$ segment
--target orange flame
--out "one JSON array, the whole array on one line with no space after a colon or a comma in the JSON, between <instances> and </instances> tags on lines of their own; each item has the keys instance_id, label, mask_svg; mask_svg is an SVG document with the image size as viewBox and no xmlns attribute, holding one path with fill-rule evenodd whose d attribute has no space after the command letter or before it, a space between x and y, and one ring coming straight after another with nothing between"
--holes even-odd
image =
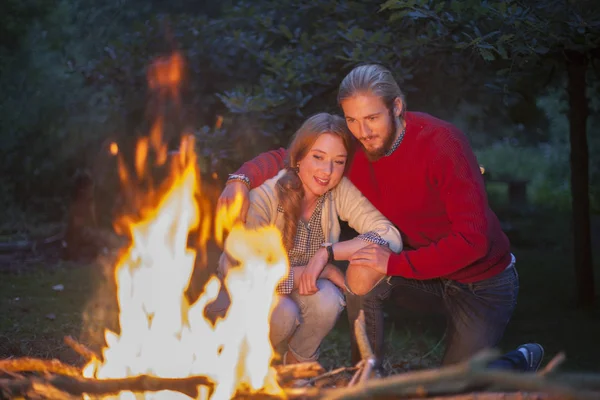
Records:
<instances>
[{"instance_id":1,"label":"orange flame","mask_svg":"<svg viewBox=\"0 0 600 400\"><path fill-rule=\"evenodd\" d=\"M224 243L224 232L230 232L224 250L241 264L228 272L222 282L214 276L207 283L204 291L192 305L185 294L193 273L196 256L206 260L205 248L212 226L207 199L201 197L200 178L193 136L184 135L178 152L168 159L162 136L163 121L159 118L152 128L149 138L141 138L137 144L134 163L135 175L139 180L149 175L146 165L151 150L157 153L156 163L167 163L171 173L159 190L135 193L140 200L135 204L141 217L124 215L120 222L132 240L115 265L120 333L105 331L106 346L101 360L92 360L83 369L84 376L100 379L119 378L147 375L169 378L181 378L199 375L208 377L216 385L210 399L229 399L238 391L254 392L259 391L274 395L283 395L271 364L274 352L269 341L269 320L275 301L275 287L288 271L288 262L279 231L271 226L252 231L247 230L233 218L241 206L241 198L226 212L219 213L214 224L217 242ZM168 63L153 67L150 84L179 86L181 58L174 55ZM232 302L224 318L212 323L204 317L205 306L216 298L222 284L226 286ZM154 393L136 394L122 391L117 397L123 399L190 399L187 395L177 392L162 391ZM133 187L135 181L119 157L119 175L125 187ZM188 247L190 232L198 233L198 250ZM199 390L199 398L207 398L207 390Z\"/></svg>"},{"instance_id":2,"label":"orange flame","mask_svg":"<svg viewBox=\"0 0 600 400\"><path fill-rule=\"evenodd\" d=\"M184 63L182 55L178 53L174 53L170 57L164 58L160 58L150 66L147 74L150 88L160 91L163 94L167 93L172 99L178 99L179 89L182 80Z\"/></svg>"},{"instance_id":3,"label":"orange flame","mask_svg":"<svg viewBox=\"0 0 600 400\"><path fill-rule=\"evenodd\" d=\"M109 146L109 151L111 155L115 156L118 154L119 150L118 144L115 142L111 142Z\"/></svg>"}]
</instances>

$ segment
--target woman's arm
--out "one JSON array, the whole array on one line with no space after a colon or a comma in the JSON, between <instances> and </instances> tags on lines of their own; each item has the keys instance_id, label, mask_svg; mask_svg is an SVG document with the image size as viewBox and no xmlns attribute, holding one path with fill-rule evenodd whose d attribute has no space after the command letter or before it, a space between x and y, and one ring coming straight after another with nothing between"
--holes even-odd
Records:
<instances>
[{"instance_id":1,"label":"woman's arm","mask_svg":"<svg viewBox=\"0 0 600 400\"><path fill-rule=\"evenodd\" d=\"M402 240L399 232L389 220L383 216L349 180L344 177L335 189L333 194L337 213L341 219L348 222L360 235L350 240L332 244L333 255L335 260L349 260L353 254L369 245L376 244L388 247L394 252L400 252L402 248ZM329 260L327 248L320 248L311 259L302 275L299 290L301 294L311 294L317 292L316 280Z\"/></svg>"},{"instance_id":2,"label":"woman's arm","mask_svg":"<svg viewBox=\"0 0 600 400\"><path fill-rule=\"evenodd\" d=\"M346 260L355 252L372 243L388 246L394 253L398 253L402 250L403 245L400 233L396 227L378 210L369 201L345 176L336 188L334 194L334 199L338 216L343 220L348 222L349 226L358 232L359 236L349 241L336 243L334 249L334 253L335 259Z\"/></svg>"}]
</instances>

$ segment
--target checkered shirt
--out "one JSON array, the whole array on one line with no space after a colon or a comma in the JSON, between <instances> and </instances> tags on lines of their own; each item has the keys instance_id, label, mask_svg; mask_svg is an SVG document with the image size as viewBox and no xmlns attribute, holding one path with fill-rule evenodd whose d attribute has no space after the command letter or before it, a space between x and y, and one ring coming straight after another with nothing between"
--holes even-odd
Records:
<instances>
[{"instance_id":1,"label":"checkered shirt","mask_svg":"<svg viewBox=\"0 0 600 400\"><path fill-rule=\"evenodd\" d=\"M290 266L290 272L286 278L280 282L277 288L277 293L282 294L287 294L291 293L293 289L294 277L292 267L307 265L310 260L325 241L321 221L322 210L325 197L332 192L328 192L318 199L315 209L308 222L300 220L298 224L293 247L288 251L288 255ZM278 212L284 212L283 208L279 205Z\"/></svg>"},{"instance_id":2,"label":"checkered shirt","mask_svg":"<svg viewBox=\"0 0 600 400\"><path fill-rule=\"evenodd\" d=\"M328 192L319 198L315 209L308 222L300 220L298 224L293 247L288 251L288 255L290 266L290 271L287 277L280 281L277 287L277 293L283 295L291 293L294 287L294 275L291 267L304 266L308 264L310 260L321 247L325 240L321 222L321 218L324 201L326 197L332 193ZM372 243L389 246L388 242L384 240L375 232L368 232L357 236L361 239ZM278 212L284 213L283 207L278 205Z\"/></svg>"}]
</instances>

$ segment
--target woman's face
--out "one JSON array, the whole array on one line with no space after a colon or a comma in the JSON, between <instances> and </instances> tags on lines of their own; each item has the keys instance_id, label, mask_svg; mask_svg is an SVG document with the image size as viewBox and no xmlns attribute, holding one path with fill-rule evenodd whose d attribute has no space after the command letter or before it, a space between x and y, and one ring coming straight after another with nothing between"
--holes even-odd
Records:
<instances>
[{"instance_id":1,"label":"woman's face","mask_svg":"<svg viewBox=\"0 0 600 400\"><path fill-rule=\"evenodd\" d=\"M320 135L314 143L305 157L298 162L299 176L303 184L306 195L321 196L338 184L343 176L348 154L341 138L333 134L325 133Z\"/></svg>"}]
</instances>

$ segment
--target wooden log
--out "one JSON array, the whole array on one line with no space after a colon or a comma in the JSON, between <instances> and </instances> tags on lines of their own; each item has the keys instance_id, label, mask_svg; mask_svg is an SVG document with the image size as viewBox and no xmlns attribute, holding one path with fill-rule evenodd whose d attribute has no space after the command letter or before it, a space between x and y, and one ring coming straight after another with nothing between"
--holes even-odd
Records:
<instances>
[{"instance_id":1,"label":"wooden log","mask_svg":"<svg viewBox=\"0 0 600 400\"><path fill-rule=\"evenodd\" d=\"M560 352L553 358L547 363L543 370L539 371L538 374L543 375L541 376L547 375L557 370L560 365L566 360L566 356L564 352Z\"/></svg>"},{"instance_id":2,"label":"wooden log","mask_svg":"<svg viewBox=\"0 0 600 400\"><path fill-rule=\"evenodd\" d=\"M63 337L65 343L78 354L84 358L88 362L95 360L99 358L95 353L82 344L78 342L70 336Z\"/></svg>"},{"instance_id":3,"label":"wooden log","mask_svg":"<svg viewBox=\"0 0 600 400\"><path fill-rule=\"evenodd\" d=\"M282 385L290 381L300 379L307 379L314 378L322 374L326 373L325 369L317 362L304 362L302 363L298 363L286 365L279 365L274 367L277 373L279 384Z\"/></svg>"},{"instance_id":4,"label":"wooden log","mask_svg":"<svg viewBox=\"0 0 600 400\"><path fill-rule=\"evenodd\" d=\"M332 390L324 397L329 400L346 399L385 398L391 396L395 398L433 397L443 395L463 394L487 388L491 386L504 388L508 391L542 392L558 396L562 399L597 399L598 395L589 391L577 390L572 386L558 382L537 374L486 369L488 363L498 357L498 352L485 350L466 362L441 368L406 373L388 377L384 379L368 381L356 386Z\"/></svg>"},{"instance_id":5,"label":"wooden log","mask_svg":"<svg viewBox=\"0 0 600 400\"><path fill-rule=\"evenodd\" d=\"M366 331L366 327L364 311L361 310L358 317L355 321L354 326L356 341L363 361L360 368L350 382L348 386L352 386L357 383L363 382L369 379L376 361L376 358L371 347Z\"/></svg>"},{"instance_id":6,"label":"wooden log","mask_svg":"<svg viewBox=\"0 0 600 400\"><path fill-rule=\"evenodd\" d=\"M76 377L81 376L81 370L70 365L65 364L60 361L55 359L51 360L45 360L26 357L22 358L0 360L0 370L12 372L37 372L55 374Z\"/></svg>"},{"instance_id":7,"label":"wooden log","mask_svg":"<svg viewBox=\"0 0 600 400\"><path fill-rule=\"evenodd\" d=\"M358 317L355 321L354 328L358 347L361 354L361 358L366 361L369 360L374 360L375 356L370 345L366 331L366 328L364 312L365 311L361 310Z\"/></svg>"},{"instance_id":8,"label":"wooden log","mask_svg":"<svg viewBox=\"0 0 600 400\"><path fill-rule=\"evenodd\" d=\"M319 381L330 378L345 372L356 371L360 367L341 367L336 369L329 371L310 379L308 379L303 383L295 387L303 387L311 385Z\"/></svg>"},{"instance_id":9,"label":"wooden log","mask_svg":"<svg viewBox=\"0 0 600 400\"><path fill-rule=\"evenodd\" d=\"M215 386L211 380L203 376L194 376L180 379L170 378L161 378L144 375L135 377L119 379L92 379L70 376L57 376L45 378L34 377L26 379L10 380L0 380L0 392L8 398L13 398L42 390L48 390L47 386L51 386L59 391L64 392L72 396L80 396L84 394L93 395L107 395L116 394L122 391L128 391L137 392L170 390L180 392L194 398L198 396L198 386L206 386L211 393Z\"/></svg>"},{"instance_id":10,"label":"wooden log","mask_svg":"<svg viewBox=\"0 0 600 400\"><path fill-rule=\"evenodd\" d=\"M587 390L600 392L600 374L596 373L591 373L581 372L577 373L571 372L572 373L548 374L548 378L556 382L569 385L573 387L580 388L584 388ZM597 397L600 398L600 395Z\"/></svg>"}]
</instances>

